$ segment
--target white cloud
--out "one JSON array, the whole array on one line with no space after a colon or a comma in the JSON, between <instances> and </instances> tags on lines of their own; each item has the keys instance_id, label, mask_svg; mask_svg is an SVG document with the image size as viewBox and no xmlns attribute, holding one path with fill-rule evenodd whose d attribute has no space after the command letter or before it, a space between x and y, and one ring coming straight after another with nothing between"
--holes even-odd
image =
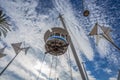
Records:
<instances>
[{"instance_id":1,"label":"white cloud","mask_svg":"<svg viewBox=\"0 0 120 80\"><path fill-rule=\"evenodd\" d=\"M87 73L89 80L97 80L93 75L92 76L90 71L87 71Z\"/></svg>"},{"instance_id":2,"label":"white cloud","mask_svg":"<svg viewBox=\"0 0 120 80\"><path fill-rule=\"evenodd\" d=\"M109 42L103 38L102 37L99 41L97 48L99 53L101 57L104 57L110 54L110 50L109 46L110 46Z\"/></svg>"},{"instance_id":3,"label":"white cloud","mask_svg":"<svg viewBox=\"0 0 120 80\"><path fill-rule=\"evenodd\" d=\"M112 78L109 78L109 80L116 80L118 79L114 77L110 77Z\"/></svg>"},{"instance_id":4,"label":"white cloud","mask_svg":"<svg viewBox=\"0 0 120 80\"><path fill-rule=\"evenodd\" d=\"M113 71L112 70L107 68L106 68L103 70L109 74Z\"/></svg>"}]
</instances>

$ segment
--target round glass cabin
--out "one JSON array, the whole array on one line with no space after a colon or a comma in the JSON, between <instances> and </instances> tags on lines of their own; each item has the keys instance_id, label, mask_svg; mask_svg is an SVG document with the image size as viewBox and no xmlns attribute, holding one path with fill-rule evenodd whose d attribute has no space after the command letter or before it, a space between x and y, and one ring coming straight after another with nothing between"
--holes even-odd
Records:
<instances>
[{"instance_id":1,"label":"round glass cabin","mask_svg":"<svg viewBox=\"0 0 120 80\"><path fill-rule=\"evenodd\" d=\"M68 39L69 41L69 36L67 31L64 29L56 27L57 28L53 28L50 30L48 30L45 34L44 38L45 42L45 48L48 54L49 53L53 55L58 56L64 54L67 50L69 43Z\"/></svg>"}]
</instances>

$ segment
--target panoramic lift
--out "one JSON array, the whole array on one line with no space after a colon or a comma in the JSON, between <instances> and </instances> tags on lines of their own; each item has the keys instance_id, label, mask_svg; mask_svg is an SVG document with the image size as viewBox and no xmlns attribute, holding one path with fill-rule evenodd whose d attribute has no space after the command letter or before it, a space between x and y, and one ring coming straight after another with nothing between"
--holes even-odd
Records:
<instances>
[{"instance_id":1,"label":"panoramic lift","mask_svg":"<svg viewBox=\"0 0 120 80\"><path fill-rule=\"evenodd\" d=\"M70 45L74 58L78 67L79 72L81 77L82 78L78 80L88 80L87 75L85 72L85 69L83 69L84 65L83 67L79 59L76 51L74 47L73 43L69 34L67 30L67 28L64 22L64 19L60 13L59 15L60 21L61 21L64 28L56 27L52 28L52 29L47 31L44 36L45 46L46 51L43 58L42 62L43 64L44 58L45 60L45 55L47 54L51 54L53 56L57 56L55 57L65 54L67 50L69 45ZM57 76L56 80L60 80L59 79ZM37 79L38 80L39 80L39 74ZM51 80L50 77L49 75L49 80ZM71 80L73 80L73 79L71 76ZM52 67L52 62L51 65ZM42 64L40 65L42 66ZM40 68L41 70L41 67Z\"/></svg>"}]
</instances>

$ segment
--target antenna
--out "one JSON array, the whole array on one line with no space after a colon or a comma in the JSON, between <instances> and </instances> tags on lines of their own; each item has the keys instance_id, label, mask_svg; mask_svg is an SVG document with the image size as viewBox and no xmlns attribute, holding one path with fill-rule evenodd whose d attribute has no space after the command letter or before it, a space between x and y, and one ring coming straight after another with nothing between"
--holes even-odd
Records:
<instances>
[{"instance_id":1,"label":"antenna","mask_svg":"<svg viewBox=\"0 0 120 80\"><path fill-rule=\"evenodd\" d=\"M120 69L118 75L117 80L120 80Z\"/></svg>"}]
</instances>

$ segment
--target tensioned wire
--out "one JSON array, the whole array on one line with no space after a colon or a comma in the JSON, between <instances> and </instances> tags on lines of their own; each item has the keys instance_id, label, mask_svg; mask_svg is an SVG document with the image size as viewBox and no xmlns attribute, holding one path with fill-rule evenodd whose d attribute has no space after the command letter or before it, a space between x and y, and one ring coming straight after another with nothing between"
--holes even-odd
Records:
<instances>
[{"instance_id":1,"label":"tensioned wire","mask_svg":"<svg viewBox=\"0 0 120 80\"><path fill-rule=\"evenodd\" d=\"M71 56L69 51L69 47L66 55L69 67L70 71L71 80L73 80L73 75L72 70L71 59L70 55Z\"/></svg>"},{"instance_id":2,"label":"tensioned wire","mask_svg":"<svg viewBox=\"0 0 120 80\"><path fill-rule=\"evenodd\" d=\"M42 66L45 60L46 54L44 54L42 61L40 68L39 75L38 73L37 80L39 80L39 77L41 73Z\"/></svg>"},{"instance_id":3,"label":"tensioned wire","mask_svg":"<svg viewBox=\"0 0 120 80\"><path fill-rule=\"evenodd\" d=\"M52 58L50 68L49 79L50 80L51 80L52 69L54 57L52 54Z\"/></svg>"}]
</instances>

